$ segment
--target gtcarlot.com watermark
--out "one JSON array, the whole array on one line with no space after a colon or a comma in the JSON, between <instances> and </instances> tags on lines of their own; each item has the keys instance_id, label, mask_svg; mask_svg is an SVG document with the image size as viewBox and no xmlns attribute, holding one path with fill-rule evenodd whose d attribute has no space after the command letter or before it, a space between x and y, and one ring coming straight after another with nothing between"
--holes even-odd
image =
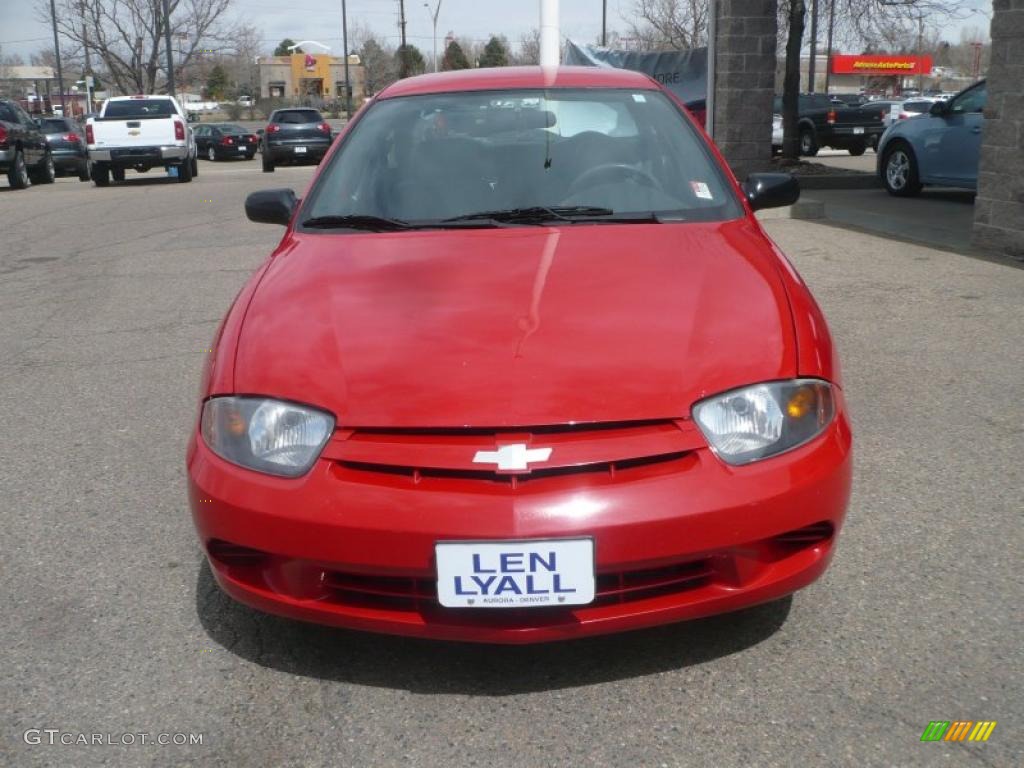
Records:
<instances>
[{"instance_id":1,"label":"gtcarlot.com watermark","mask_svg":"<svg viewBox=\"0 0 1024 768\"><path fill-rule=\"evenodd\" d=\"M29 745L131 746L137 745L152 746L174 746L203 745L205 733L166 732L154 733L149 732L91 733L77 732L51 728L31 728L22 733L24 742Z\"/></svg>"}]
</instances>

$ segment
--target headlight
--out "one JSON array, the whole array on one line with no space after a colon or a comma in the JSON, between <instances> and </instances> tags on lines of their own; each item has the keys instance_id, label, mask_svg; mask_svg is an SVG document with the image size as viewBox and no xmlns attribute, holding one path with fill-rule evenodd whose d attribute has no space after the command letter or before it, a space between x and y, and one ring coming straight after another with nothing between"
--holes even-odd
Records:
<instances>
[{"instance_id":1,"label":"headlight","mask_svg":"<svg viewBox=\"0 0 1024 768\"><path fill-rule=\"evenodd\" d=\"M702 400L693 407L693 416L711 447L726 463L738 465L773 456L796 447L814 438L830 423L834 415L834 403L830 383L816 379L798 379L789 381L771 382L731 391Z\"/></svg>"},{"instance_id":2,"label":"headlight","mask_svg":"<svg viewBox=\"0 0 1024 768\"><path fill-rule=\"evenodd\" d=\"M247 468L271 474L289 477L296 477L308 472L334 430L334 418L329 414L304 406L268 399L241 397L215 397L204 403L201 421L201 433L206 444L222 458Z\"/></svg>"}]
</instances>

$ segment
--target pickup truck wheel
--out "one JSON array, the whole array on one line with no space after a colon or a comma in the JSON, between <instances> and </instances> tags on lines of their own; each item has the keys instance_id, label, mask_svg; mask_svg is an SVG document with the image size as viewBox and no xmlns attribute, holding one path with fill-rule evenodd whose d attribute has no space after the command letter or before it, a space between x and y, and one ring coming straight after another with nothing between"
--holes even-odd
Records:
<instances>
[{"instance_id":1,"label":"pickup truck wheel","mask_svg":"<svg viewBox=\"0 0 1024 768\"><path fill-rule=\"evenodd\" d=\"M198 161L197 156L192 158L190 162L191 166L192 177L194 178L199 175L198 166Z\"/></svg>"},{"instance_id":2,"label":"pickup truck wheel","mask_svg":"<svg viewBox=\"0 0 1024 768\"><path fill-rule=\"evenodd\" d=\"M902 142L898 142L886 149L881 167L882 171L882 181L887 191L892 195L900 197L910 197L918 194L923 186L919 179L916 158L908 145Z\"/></svg>"},{"instance_id":3,"label":"pickup truck wheel","mask_svg":"<svg viewBox=\"0 0 1024 768\"><path fill-rule=\"evenodd\" d=\"M125 179L125 170L122 168L111 168L111 174L113 181L118 182L123 182Z\"/></svg>"},{"instance_id":4,"label":"pickup truck wheel","mask_svg":"<svg viewBox=\"0 0 1024 768\"><path fill-rule=\"evenodd\" d=\"M864 154L866 150L866 144L862 143L858 143L853 145L848 148L848 151L851 156L860 156Z\"/></svg>"},{"instance_id":5,"label":"pickup truck wheel","mask_svg":"<svg viewBox=\"0 0 1024 768\"><path fill-rule=\"evenodd\" d=\"M275 168L274 164L272 160L266 152L262 152L262 168L263 172L274 172Z\"/></svg>"},{"instance_id":6,"label":"pickup truck wheel","mask_svg":"<svg viewBox=\"0 0 1024 768\"><path fill-rule=\"evenodd\" d=\"M105 187L109 185L110 181L110 171L107 166L98 164L92 164L91 169L91 176L94 183L97 187Z\"/></svg>"},{"instance_id":7,"label":"pickup truck wheel","mask_svg":"<svg viewBox=\"0 0 1024 768\"><path fill-rule=\"evenodd\" d=\"M56 178L56 172L51 153L47 151L39 165L30 173L33 183L40 184L49 184L54 182Z\"/></svg>"},{"instance_id":8,"label":"pickup truck wheel","mask_svg":"<svg viewBox=\"0 0 1024 768\"><path fill-rule=\"evenodd\" d=\"M806 128L801 128L799 135L799 144L800 154L804 156L815 156L818 152L818 144L813 130Z\"/></svg>"},{"instance_id":9,"label":"pickup truck wheel","mask_svg":"<svg viewBox=\"0 0 1024 768\"><path fill-rule=\"evenodd\" d=\"M8 181L11 187L15 189L25 189L32 185L29 177L22 150L16 149L14 160L8 172Z\"/></svg>"},{"instance_id":10,"label":"pickup truck wheel","mask_svg":"<svg viewBox=\"0 0 1024 768\"><path fill-rule=\"evenodd\" d=\"M178 183L187 183L191 182L193 177L192 170L192 164L191 159L187 159L178 166Z\"/></svg>"}]
</instances>

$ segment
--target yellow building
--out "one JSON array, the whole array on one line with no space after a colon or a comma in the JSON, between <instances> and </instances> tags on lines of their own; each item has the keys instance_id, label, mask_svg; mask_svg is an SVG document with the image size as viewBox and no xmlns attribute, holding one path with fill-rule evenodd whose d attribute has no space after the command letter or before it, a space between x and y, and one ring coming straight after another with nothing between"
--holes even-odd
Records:
<instances>
[{"instance_id":1,"label":"yellow building","mask_svg":"<svg viewBox=\"0 0 1024 768\"><path fill-rule=\"evenodd\" d=\"M260 77L260 97L265 98L278 98L292 100L320 99L328 101L345 99L345 68L343 58L327 54L295 53L288 56L259 57L258 62ZM349 71L353 104L361 103L364 93L364 71L357 55L349 55Z\"/></svg>"}]
</instances>

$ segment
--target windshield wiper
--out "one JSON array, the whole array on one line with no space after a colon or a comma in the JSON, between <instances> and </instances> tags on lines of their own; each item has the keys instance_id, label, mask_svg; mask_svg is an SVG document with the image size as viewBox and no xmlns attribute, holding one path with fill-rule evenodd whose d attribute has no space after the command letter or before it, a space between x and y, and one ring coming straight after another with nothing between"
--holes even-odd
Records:
<instances>
[{"instance_id":1,"label":"windshield wiper","mask_svg":"<svg viewBox=\"0 0 1024 768\"><path fill-rule=\"evenodd\" d=\"M390 231L399 231L414 228L411 224L405 221L365 214L353 214L349 215L332 215L316 216L302 221L302 227L329 229L353 229L379 232Z\"/></svg>"},{"instance_id":2,"label":"windshield wiper","mask_svg":"<svg viewBox=\"0 0 1024 768\"><path fill-rule=\"evenodd\" d=\"M412 222L366 214L351 214L347 215L327 215L312 217L302 222L302 226L310 228L331 229L350 229L377 232L409 231L413 230L467 228L472 229L506 227L511 225L506 222L486 217L467 219L435 221L431 220Z\"/></svg>"},{"instance_id":3,"label":"windshield wiper","mask_svg":"<svg viewBox=\"0 0 1024 768\"><path fill-rule=\"evenodd\" d=\"M613 215L614 211L608 208L592 206L533 206L528 207L478 212L454 217L442 220L444 223L487 219L502 222L516 222L521 223L551 221L572 221L577 217L600 217Z\"/></svg>"}]
</instances>

